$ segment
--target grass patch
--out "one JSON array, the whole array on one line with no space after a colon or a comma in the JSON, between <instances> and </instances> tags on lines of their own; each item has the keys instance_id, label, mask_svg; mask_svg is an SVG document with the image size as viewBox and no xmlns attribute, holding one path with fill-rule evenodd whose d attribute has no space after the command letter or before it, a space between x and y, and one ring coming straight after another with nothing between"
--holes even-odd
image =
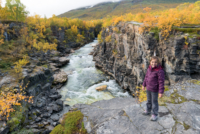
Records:
<instances>
[{"instance_id":1,"label":"grass patch","mask_svg":"<svg viewBox=\"0 0 200 134\"><path fill-rule=\"evenodd\" d=\"M176 91L169 96L169 97L164 95L163 97L158 100L160 101L158 101L160 106L165 106L166 104L164 103L168 103L179 104L187 101L187 99L177 93L177 91Z\"/></svg>"},{"instance_id":2,"label":"grass patch","mask_svg":"<svg viewBox=\"0 0 200 134\"><path fill-rule=\"evenodd\" d=\"M64 115L64 119L63 120L61 123L62 124L57 125L50 134L77 134L75 133L83 134L87 134L87 132L85 128L84 129L83 117L83 113L82 115L81 111L72 111L74 112L69 112Z\"/></svg>"},{"instance_id":3,"label":"grass patch","mask_svg":"<svg viewBox=\"0 0 200 134\"><path fill-rule=\"evenodd\" d=\"M184 122L183 122L182 126L183 125L185 130L191 129L190 128L190 126Z\"/></svg>"},{"instance_id":4,"label":"grass patch","mask_svg":"<svg viewBox=\"0 0 200 134\"><path fill-rule=\"evenodd\" d=\"M186 33L190 33L197 34L199 31L200 33L200 28L173 28L174 30Z\"/></svg>"},{"instance_id":5,"label":"grass patch","mask_svg":"<svg viewBox=\"0 0 200 134\"><path fill-rule=\"evenodd\" d=\"M20 129L22 130L12 132L11 134L34 134L33 131L34 130L28 129Z\"/></svg>"},{"instance_id":6,"label":"grass patch","mask_svg":"<svg viewBox=\"0 0 200 134\"><path fill-rule=\"evenodd\" d=\"M200 85L200 80L191 80L190 82L197 85Z\"/></svg>"},{"instance_id":7,"label":"grass patch","mask_svg":"<svg viewBox=\"0 0 200 134\"><path fill-rule=\"evenodd\" d=\"M42 67L48 68L48 66L49 65L46 64L42 65Z\"/></svg>"},{"instance_id":8,"label":"grass patch","mask_svg":"<svg viewBox=\"0 0 200 134\"><path fill-rule=\"evenodd\" d=\"M167 86L165 86L165 90L163 91L169 91L169 87Z\"/></svg>"},{"instance_id":9,"label":"grass patch","mask_svg":"<svg viewBox=\"0 0 200 134\"><path fill-rule=\"evenodd\" d=\"M0 63L0 68L4 69L8 69L14 64L12 62L8 61L1 60Z\"/></svg>"}]
</instances>

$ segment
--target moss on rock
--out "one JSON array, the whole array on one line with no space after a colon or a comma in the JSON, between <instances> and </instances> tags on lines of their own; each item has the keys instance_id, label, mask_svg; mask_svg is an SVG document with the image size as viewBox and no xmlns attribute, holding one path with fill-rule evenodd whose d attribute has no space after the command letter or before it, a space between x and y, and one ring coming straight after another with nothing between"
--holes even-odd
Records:
<instances>
[{"instance_id":1,"label":"moss on rock","mask_svg":"<svg viewBox=\"0 0 200 134\"><path fill-rule=\"evenodd\" d=\"M23 124L25 120L25 118L24 114L27 109L27 107L19 106L14 106L14 108L15 112L12 112L10 115L11 119L10 120L9 119L7 123L9 126L11 131L13 131L15 128L20 126L20 124Z\"/></svg>"},{"instance_id":2,"label":"moss on rock","mask_svg":"<svg viewBox=\"0 0 200 134\"><path fill-rule=\"evenodd\" d=\"M163 97L159 99L159 105L164 106L165 106L165 103L169 103L178 104L186 102L188 100L186 98L177 93L177 91L176 91L169 96L169 97L164 95Z\"/></svg>"},{"instance_id":3,"label":"moss on rock","mask_svg":"<svg viewBox=\"0 0 200 134\"><path fill-rule=\"evenodd\" d=\"M64 128L61 124L60 124L56 126L50 134L64 134L65 129Z\"/></svg>"},{"instance_id":4,"label":"moss on rock","mask_svg":"<svg viewBox=\"0 0 200 134\"><path fill-rule=\"evenodd\" d=\"M52 132L49 134L77 134L75 133L82 134L87 134L87 132L85 128L84 129L83 117L83 113L82 115L81 111L71 111L73 112L69 112L64 115L64 119L62 120L61 124L60 124L54 128Z\"/></svg>"}]
</instances>

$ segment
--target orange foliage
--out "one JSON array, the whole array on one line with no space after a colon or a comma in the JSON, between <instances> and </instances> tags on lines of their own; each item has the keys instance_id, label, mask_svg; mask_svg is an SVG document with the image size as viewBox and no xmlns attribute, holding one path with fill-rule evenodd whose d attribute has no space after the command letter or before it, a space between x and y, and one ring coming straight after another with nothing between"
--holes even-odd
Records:
<instances>
[{"instance_id":1,"label":"orange foliage","mask_svg":"<svg viewBox=\"0 0 200 134\"><path fill-rule=\"evenodd\" d=\"M13 112L14 112L13 106L15 105L17 106L21 105L20 101L24 100L30 102L28 103L32 103L33 100L32 99L33 97L32 96L28 96L24 95L24 91L27 86L26 84L26 87L22 88L22 86L20 86L21 90L20 88L20 93L16 93L12 92L6 93L2 92L0 95L0 113L1 117L5 117L6 117L7 121L9 116L10 118L10 113ZM1 118L0 119L1 121Z\"/></svg>"},{"instance_id":2,"label":"orange foliage","mask_svg":"<svg viewBox=\"0 0 200 134\"><path fill-rule=\"evenodd\" d=\"M149 12L151 11L151 8L147 7L143 9L144 11Z\"/></svg>"}]
</instances>

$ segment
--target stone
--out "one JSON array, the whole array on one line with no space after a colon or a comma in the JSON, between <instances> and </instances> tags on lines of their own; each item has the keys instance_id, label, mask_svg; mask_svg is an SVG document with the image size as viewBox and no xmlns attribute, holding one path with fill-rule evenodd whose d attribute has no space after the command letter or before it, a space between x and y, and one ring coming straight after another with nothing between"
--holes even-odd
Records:
<instances>
[{"instance_id":1,"label":"stone","mask_svg":"<svg viewBox=\"0 0 200 134\"><path fill-rule=\"evenodd\" d=\"M61 112L59 111L63 110L63 106L60 106L56 104L49 104L49 108L48 106L49 109L54 111L55 112Z\"/></svg>"},{"instance_id":2,"label":"stone","mask_svg":"<svg viewBox=\"0 0 200 134\"><path fill-rule=\"evenodd\" d=\"M59 64L60 62L62 66L65 65L71 61L67 58L65 57L60 57L59 60Z\"/></svg>"},{"instance_id":3,"label":"stone","mask_svg":"<svg viewBox=\"0 0 200 134\"><path fill-rule=\"evenodd\" d=\"M55 100L60 99L62 97L59 93L58 95L52 95L48 97L52 99Z\"/></svg>"},{"instance_id":4,"label":"stone","mask_svg":"<svg viewBox=\"0 0 200 134\"><path fill-rule=\"evenodd\" d=\"M44 118L49 118L51 115L51 113L46 113L42 114Z\"/></svg>"},{"instance_id":5,"label":"stone","mask_svg":"<svg viewBox=\"0 0 200 134\"><path fill-rule=\"evenodd\" d=\"M54 128L55 127L50 125L48 126L44 127L48 130L52 131Z\"/></svg>"},{"instance_id":6,"label":"stone","mask_svg":"<svg viewBox=\"0 0 200 134\"><path fill-rule=\"evenodd\" d=\"M57 94L58 94L58 93L55 88L54 88L50 90L50 93L54 95Z\"/></svg>"},{"instance_id":7,"label":"stone","mask_svg":"<svg viewBox=\"0 0 200 134\"><path fill-rule=\"evenodd\" d=\"M71 53L74 53L75 52L72 48L71 51Z\"/></svg>"},{"instance_id":8,"label":"stone","mask_svg":"<svg viewBox=\"0 0 200 134\"><path fill-rule=\"evenodd\" d=\"M39 109L40 108L46 105L46 100L42 99L43 98L38 98L37 101L36 105Z\"/></svg>"},{"instance_id":9,"label":"stone","mask_svg":"<svg viewBox=\"0 0 200 134\"><path fill-rule=\"evenodd\" d=\"M64 83L67 81L68 77L68 76L62 69L61 71L53 75L54 79L53 84Z\"/></svg>"},{"instance_id":10,"label":"stone","mask_svg":"<svg viewBox=\"0 0 200 134\"><path fill-rule=\"evenodd\" d=\"M51 70L55 72L60 70L61 69L57 68L55 63L50 63L50 68L53 69Z\"/></svg>"},{"instance_id":11,"label":"stone","mask_svg":"<svg viewBox=\"0 0 200 134\"><path fill-rule=\"evenodd\" d=\"M55 121L55 122L59 120L61 118L56 114L53 115L52 114L50 118L54 121Z\"/></svg>"},{"instance_id":12,"label":"stone","mask_svg":"<svg viewBox=\"0 0 200 134\"><path fill-rule=\"evenodd\" d=\"M96 88L94 88L98 91L103 91L107 89L107 85L104 85L100 86Z\"/></svg>"},{"instance_id":13,"label":"stone","mask_svg":"<svg viewBox=\"0 0 200 134\"><path fill-rule=\"evenodd\" d=\"M49 60L55 63L58 63L59 61L59 57L54 57Z\"/></svg>"},{"instance_id":14,"label":"stone","mask_svg":"<svg viewBox=\"0 0 200 134\"><path fill-rule=\"evenodd\" d=\"M53 122L52 125L55 127L57 124L57 122Z\"/></svg>"},{"instance_id":15,"label":"stone","mask_svg":"<svg viewBox=\"0 0 200 134\"><path fill-rule=\"evenodd\" d=\"M63 101L61 100L57 100L56 103L57 104L60 106L63 106Z\"/></svg>"},{"instance_id":16,"label":"stone","mask_svg":"<svg viewBox=\"0 0 200 134\"><path fill-rule=\"evenodd\" d=\"M36 122L40 122L42 119L39 117L38 116L35 120Z\"/></svg>"},{"instance_id":17,"label":"stone","mask_svg":"<svg viewBox=\"0 0 200 134\"><path fill-rule=\"evenodd\" d=\"M51 84L52 83L48 83L46 84L42 87L42 89L43 91L50 90Z\"/></svg>"}]
</instances>

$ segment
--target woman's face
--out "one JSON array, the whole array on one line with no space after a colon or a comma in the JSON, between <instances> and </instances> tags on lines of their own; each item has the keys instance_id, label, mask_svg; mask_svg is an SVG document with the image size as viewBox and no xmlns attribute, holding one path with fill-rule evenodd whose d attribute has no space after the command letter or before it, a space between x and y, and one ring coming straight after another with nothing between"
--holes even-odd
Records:
<instances>
[{"instance_id":1,"label":"woman's face","mask_svg":"<svg viewBox=\"0 0 200 134\"><path fill-rule=\"evenodd\" d=\"M154 60L151 60L150 64L152 68L156 67L157 65L158 64L156 59L152 59Z\"/></svg>"}]
</instances>

